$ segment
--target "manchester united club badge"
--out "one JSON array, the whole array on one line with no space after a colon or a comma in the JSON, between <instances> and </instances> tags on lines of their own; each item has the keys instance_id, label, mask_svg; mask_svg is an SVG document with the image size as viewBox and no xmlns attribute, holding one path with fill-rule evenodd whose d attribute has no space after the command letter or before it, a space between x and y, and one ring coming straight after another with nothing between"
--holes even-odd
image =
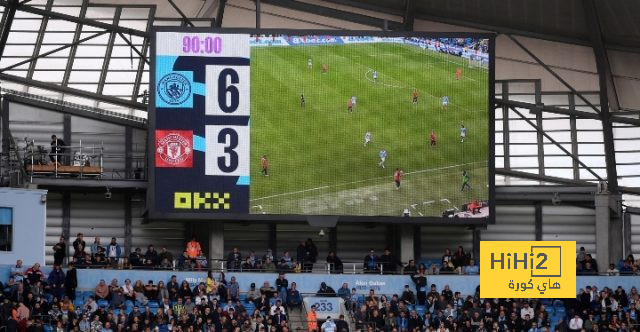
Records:
<instances>
[{"instance_id":1,"label":"manchester united club badge","mask_svg":"<svg viewBox=\"0 0 640 332\"><path fill-rule=\"evenodd\" d=\"M155 161L156 167L157 167L191 168L193 163L193 132L190 130L156 130Z\"/></svg>"}]
</instances>

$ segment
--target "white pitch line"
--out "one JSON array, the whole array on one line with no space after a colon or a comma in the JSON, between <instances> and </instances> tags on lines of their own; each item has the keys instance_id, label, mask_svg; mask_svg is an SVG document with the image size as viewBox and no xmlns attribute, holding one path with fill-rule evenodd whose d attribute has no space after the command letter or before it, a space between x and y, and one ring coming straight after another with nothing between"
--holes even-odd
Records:
<instances>
[{"instance_id":1,"label":"white pitch line","mask_svg":"<svg viewBox=\"0 0 640 332\"><path fill-rule=\"evenodd\" d=\"M448 202L446 203L451 204L450 200L449 200L445 198L444 199L440 199L440 202Z\"/></svg>"},{"instance_id":2,"label":"white pitch line","mask_svg":"<svg viewBox=\"0 0 640 332\"><path fill-rule=\"evenodd\" d=\"M345 186L353 184L388 178L391 176L384 176L382 177L378 177L360 180L341 184L335 185L327 185L319 187L307 189L291 192L272 195L253 199L250 200L251 202L261 200L277 197L292 195L329 188ZM482 163L486 163L486 161L476 161L478 162L473 162L455 165L447 166L436 168L419 170L410 172L404 173L405 176L413 174L417 174L436 171L453 168L470 165Z\"/></svg>"},{"instance_id":3,"label":"white pitch line","mask_svg":"<svg viewBox=\"0 0 640 332\"><path fill-rule=\"evenodd\" d=\"M423 205L427 205L432 204L436 201L431 200L433 201L429 201L423 202Z\"/></svg>"},{"instance_id":4,"label":"white pitch line","mask_svg":"<svg viewBox=\"0 0 640 332\"><path fill-rule=\"evenodd\" d=\"M404 88L404 86L400 86L386 83L382 82L379 83L373 80L373 78L369 78L368 74L374 70L368 67L367 66L368 70L369 71L365 72L365 79L375 84L377 84L394 88Z\"/></svg>"},{"instance_id":5,"label":"white pitch line","mask_svg":"<svg viewBox=\"0 0 640 332\"><path fill-rule=\"evenodd\" d=\"M417 213L421 216L425 216L420 212Z\"/></svg>"}]
</instances>

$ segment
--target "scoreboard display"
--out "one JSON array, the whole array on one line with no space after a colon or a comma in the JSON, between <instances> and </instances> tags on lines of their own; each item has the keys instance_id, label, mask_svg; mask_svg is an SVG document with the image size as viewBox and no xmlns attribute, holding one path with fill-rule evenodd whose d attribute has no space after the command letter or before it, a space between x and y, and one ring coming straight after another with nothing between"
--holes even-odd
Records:
<instances>
[{"instance_id":1,"label":"scoreboard display","mask_svg":"<svg viewBox=\"0 0 640 332\"><path fill-rule=\"evenodd\" d=\"M257 31L241 29L157 28L152 33L148 154L149 183L147 203L150 218L190 219L304 220L309 216L336 216L346 221L424 222L457 221L463 223L487 223L493 216L493 132L491 103L493 75L493 36L480 34L402 34L370 32L302 31Z\"/></svg>"}]
</instances>

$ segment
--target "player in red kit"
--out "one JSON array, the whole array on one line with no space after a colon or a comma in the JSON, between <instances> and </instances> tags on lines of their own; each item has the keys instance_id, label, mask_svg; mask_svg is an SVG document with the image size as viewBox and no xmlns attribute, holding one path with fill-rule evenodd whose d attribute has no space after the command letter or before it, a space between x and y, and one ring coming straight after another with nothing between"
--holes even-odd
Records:
<instances>
[{"instance_id":1,"label":"player in red kit","mask_svg":"<svg viewBox=\"0 0 640 332\"><path fill-rule=\"evenodd\" d=\"M263 176L269 176L268 174L268 170L269 162L266 155L263 155L260 162L261 164L261 172Z\"/></svg>"},{"instance_id":2,"label":"player in red kit","mask_svg":"<svg viewBox=\"0 0 640 332\"><path fill-rule=\"evenodd\" d=\"M327 73L329 68L328 65L329 64L322 64L322 73Z\"/></svg>"},{"instance_id":3,"label":"player in red kit","mask_svg":"<svg viewBox=\"0 0 640 332\"><path fill-rule=\"evenodd\" d=\"M419 95L417 89L414 89L412 93L412 102L414 105L417 104Z\"/></svg>"},{"instance_id":4,"label":"player in red kit","mask_svg":"<svg viewBox=\"0 0 640 332\"><path fill-rule=\"evenodd\" d=\"M393 175L396 188L396 190L399 190L400 188L401 183L401 179L404 174L403 171L398 168L396 168L395 172L394 170L394 175Z\"/></svg>"},{"instance_id":5,"label":"player in red kit","mask_svg":"<svg viewBox=\"0 0 640 332\"><path fill-rule=\"evenodd\" d=\"M455 74L455 78L456 80L460 80L462 76L462 68L458 67L457 69L456 67Z\"/></svg>"},{"instance_id":6,"label":"player in red kit","mask_svg":"<svg viewBox=\"0 0 640 332\"><path fill-rule=\"evenodd\" d=\"M353 108L353 99L351 98L350 97L347 103L347 108L350 114L351 112L352 114Z\"/></svg>"},{"instance_id":7,"label":"player in red kit","mask_svg":"<svg viewBox=\"0 0 640 332\"><path fill-rule=\"evenodd\" d=\"M432 147L436 147L436 144L437 138L436 134L433 130L430 135L430 146Z\"/></svg>"}]
</instances>

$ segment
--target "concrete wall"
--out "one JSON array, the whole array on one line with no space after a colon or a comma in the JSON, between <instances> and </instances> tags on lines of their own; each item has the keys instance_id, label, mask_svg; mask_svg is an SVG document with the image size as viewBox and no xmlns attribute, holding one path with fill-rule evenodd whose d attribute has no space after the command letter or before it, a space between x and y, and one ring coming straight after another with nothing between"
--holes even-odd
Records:
<instances>
[{"instance_id":1,"label":"concrete wall","mask_svg":"<svg viewBox=\"0 0 640 332\"><path fill-rule=\"evenodd\" d=\"M47 194L47 190L28 190L20 189L0 188L0 207L8 207L13 209L13 227L12 250L8 252L0 251L0 262L4 264L9 264L13 263L18 259L22 259L26 267L36 263L44 263L45 244L46 202L41 201L43 196Z\"/></svg>"}]
</instances>

